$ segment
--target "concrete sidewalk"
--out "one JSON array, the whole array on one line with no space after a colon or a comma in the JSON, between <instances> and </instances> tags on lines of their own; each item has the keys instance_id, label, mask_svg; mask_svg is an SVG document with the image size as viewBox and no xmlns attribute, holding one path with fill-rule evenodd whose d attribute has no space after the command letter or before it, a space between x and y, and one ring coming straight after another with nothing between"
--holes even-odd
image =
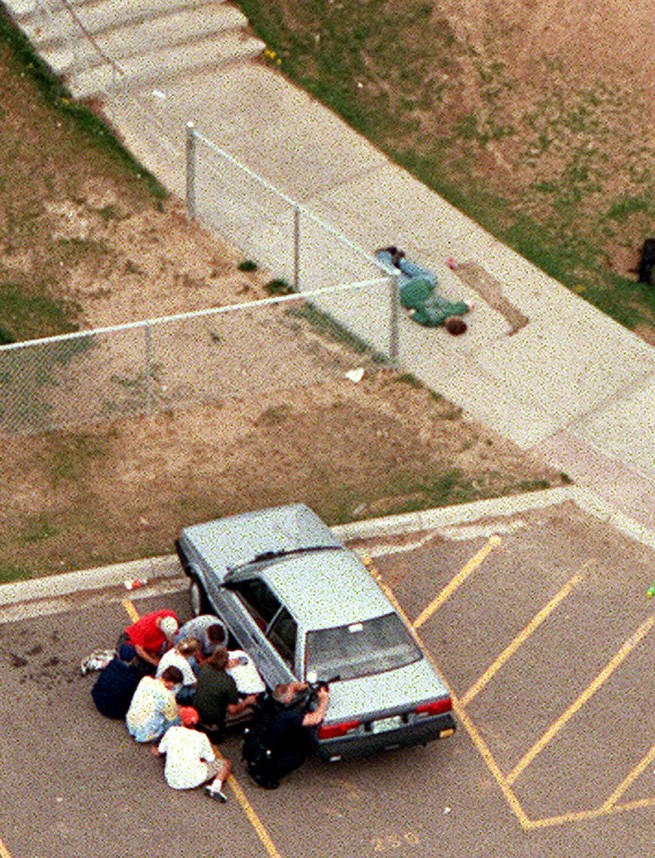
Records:
<instances>
[{"instance_id":1,"label":"concrete sidewalk","mask_svg":"<svg viewBox=\"0 0 655 858\"><path fill-rule=\"evenodd\" d=\"M83 59L76 67L69 25L62 23L60 39L51 28L66 17L50 15L48 28L31 0L11 0L18 21L39 48L39 30L48 31L43 51L68 63L60 71L80 94L107 88L102 100L106 114L134 155L174 193L185 196L185 124L191 121L217 145L370 252L382 245L394 243L437 274L446 293L476 301L466 336L457 338L401 320L401 361L404 368L487 425L571 476L617 509L655 529L655 461L650 440L655 430L655 350L503 245L452 206L386 158L327 109L290 84L276 69L248 58L263 47L243 27L236 39L249 47L226 58L211 50L200 65L184 59L202 54L207 35L177 4L163 13L161 1L147 0L137 6L133 0L75 4L75 14L105 53L104 64L90 65L88 52L75 48ZM261 219L260 207L253 201L248 235L251 246L276 243L275 224ZM128 32L155 31L157 48L138 51L139 37ZM238 15L213 11L213 19L241 26ZM505 308L526 321L517 330ZM452 256L460 270L451 270L445 262ZM129 46L129 58L120 56L119 45ZM118 72L121 89L110 89ZM476 290L476 279L487 288Z\"/></svg>"}]
</instances>

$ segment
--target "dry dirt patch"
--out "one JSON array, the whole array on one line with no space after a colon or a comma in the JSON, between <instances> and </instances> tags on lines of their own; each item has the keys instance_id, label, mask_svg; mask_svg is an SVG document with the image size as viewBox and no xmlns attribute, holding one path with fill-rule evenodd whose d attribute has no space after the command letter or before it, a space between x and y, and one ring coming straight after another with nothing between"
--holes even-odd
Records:
<instances>
[{"instance_id":1,"label":"dry dirt patch","mask_svg":"<svg viewBox=\"0 0 655 858\"><path fill-rule=\"evenodd\" d=\"M560 483L560 476L526 456L511 443L464 420L451 404L383 369L356 384L343 377L320 386L277 391L275 395L206 405L116 423L107 429L9 440L2 447L2 470L13 500L0 511L0 542L5 574L52 572L168 552L181 525L247 509L287 502L306 501L332 523L520 491Z\"/></svg>"}]
</instances>

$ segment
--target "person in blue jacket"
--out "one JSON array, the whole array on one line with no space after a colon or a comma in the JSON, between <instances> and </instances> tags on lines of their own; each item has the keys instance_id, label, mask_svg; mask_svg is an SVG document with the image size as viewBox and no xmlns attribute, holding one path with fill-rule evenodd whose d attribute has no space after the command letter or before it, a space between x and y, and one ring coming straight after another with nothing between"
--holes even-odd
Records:
<instances>
[{"instance_id":1,"label":"person in blue jacket","mask_svg":"<svg viewBox=\"0 0 655 858\"><path fill-rule=\"evenodd\" d=\"M109 718L118 719L125 718L133 697L142 675L136 667L135 662L136 653L134 647L128 644L123 644L117 654L100 673L92 689L91 694L96 707L101 714Z\"/></svg>"}]
</instances>

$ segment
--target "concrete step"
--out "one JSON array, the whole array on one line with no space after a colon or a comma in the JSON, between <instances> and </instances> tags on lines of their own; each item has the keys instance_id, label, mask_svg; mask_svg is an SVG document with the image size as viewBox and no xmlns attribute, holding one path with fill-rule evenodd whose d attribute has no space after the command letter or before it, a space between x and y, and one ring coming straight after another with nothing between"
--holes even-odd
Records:
<instances>
[{"instance_id":1,"label":"concrete step","mask_svg":"<svg viewBox=\"0 0 655 858\"><path fill-rule=\"evenodd\" d=\"M112 64L108 63L67 76L64 81L74 97L79 99L102 95L120 88L137 88L186 74L192 74L205 69L214 69L230 63L249 60L259 55L266 45L260 40L242 33L229 32L222 35L208 37L194 42L142 53Z\"/></svg>"},{"instance_id":2,"label":"concrete step","mask_svg":"<svg viewBox=\"0 0 655 858\"><path fill-rule=\"evenodd\" d=\"M241 32L247 25L247 20L240 10L233 6L211 3L201 7L165 14L148 20L126 24L117 29L106 30L96 35L91 39L71 40L67 43L38 48L41 56L57 73L73 76L85 70L101 64L109 57L120 65L122 60L141 54L145 51L152 52L230 32Z\"/></svg>"},{"instance_id":3,"label":"concrete step","mask_svg":"<svg viewBox=\"0 0 655 858\"><path fill-rule=\"evenodd\" d=\"M192 0L171 0L167 3L157 0L147 0L142 4L137 4L130 0L4 0L6 6L11 15L21 26L33 19L51 19L64 18L83 14L103 16L101 9L111 8L113 16L120 19L133 13L141 14L145 17L152 17L166 11L184 8L191 8L199 4ZM207 1L200 0L200 5ZM225 0L215 0L219 3Z\"/></svg>"},{"instance_id":4,"label":"concrete step","mask_svg":"<svg viewBox=\"0 0 655 858\"><path fill-rule=\"evenodd\" d=\"M57 15L66 10L66 6L74 8L76 10L83 6L90 6L96 3L98 0L66 0L66 4L61 0L5 0L5 5L13 18L19 23L21 23L33 16L39 18L52 17Z\"/></svg>"},{"instance_id":5,"label":"concrete step","mask_svg":"<svg viewBox=\"0 0 655 858\"><path fill-rule=\"evenodd\" d=\"M60 4L52 14L32 14L18 21L20 26L39 50L69 42L74 38L83 39L85 33L94 36L109 31L149 21L160 17L183 12L192 13L207 5L207 0L150 0L142 4L129 0L101 0L92 3L72 4L67 8ZM224 0L216 0L210 5L220 8Z\"/></svg>"}]
</instances>

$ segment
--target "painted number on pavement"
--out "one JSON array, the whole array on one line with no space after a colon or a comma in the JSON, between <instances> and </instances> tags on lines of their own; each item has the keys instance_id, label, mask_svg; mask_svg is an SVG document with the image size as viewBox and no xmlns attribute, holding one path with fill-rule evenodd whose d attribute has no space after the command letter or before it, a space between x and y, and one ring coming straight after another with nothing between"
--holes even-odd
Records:
<instances>
[{"instance_id":1,"label":"painted number on pavement","mask_svg":"<svg viewBox=\"0 0 655 858\"><path fill-rule=\"evenodd\" d=\"M372 838L373 853L386 852L399 849L405 846L416 846L420 844L420 837L411 831L407 831L403 833L392 833L379 837Z\"/></svg>"}]
</instances>

